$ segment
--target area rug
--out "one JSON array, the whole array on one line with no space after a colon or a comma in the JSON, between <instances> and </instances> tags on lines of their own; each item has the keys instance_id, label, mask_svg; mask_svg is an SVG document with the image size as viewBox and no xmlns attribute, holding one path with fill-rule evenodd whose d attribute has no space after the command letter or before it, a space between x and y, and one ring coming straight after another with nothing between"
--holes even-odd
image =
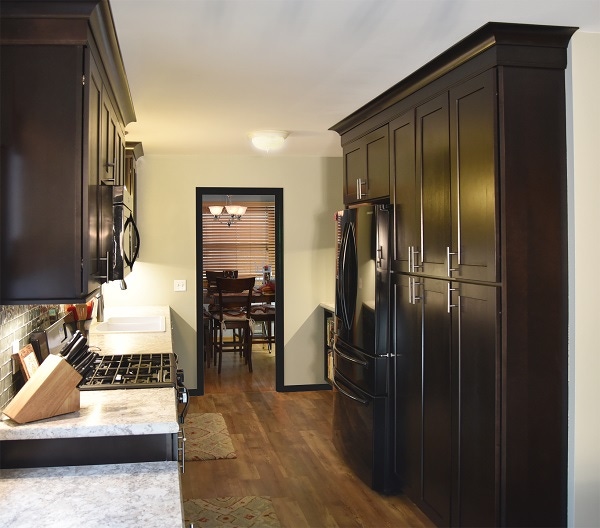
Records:
<instances>
[{"instance_id":1,"label":"area rug","mask_svg":"<svg viewBox=\"0 0 600 528\"><path fill-rule=\"evenodd\" d=\"M191 413L186 416L184 426L186 440L185 445L185 461L191 461L205 460L228 459L237 458L224 418L221 413Z\"/></svg>"},{"instance_id":2,"label":"area rug","mask_svg":"<svg viewBox=\"0 0 600 528\"><path fill-rule=\"evenodd\" d=\"M216 528L220 527L237 528L264 527L277 528L281 526L269 497L246 496L248 497L229 497L209 499L192 499L184 501L185 526L192 522L195 527Z\"/></svg>"}]
</instances>

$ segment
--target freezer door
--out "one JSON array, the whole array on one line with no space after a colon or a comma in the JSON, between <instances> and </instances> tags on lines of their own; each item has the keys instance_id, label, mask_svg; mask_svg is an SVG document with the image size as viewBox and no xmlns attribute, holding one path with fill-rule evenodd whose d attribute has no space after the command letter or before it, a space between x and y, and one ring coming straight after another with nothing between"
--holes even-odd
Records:
<instances>
[{"instance_id":1,"label":"freezer door","mask_svg":"<svg viewBox=\"0 0 600 528\"><path fill-rule=\"evenodd\" d=\"M368 354L350 345L337 336L334 341L334 364L337 373L340 373L348 380L371 396L380 396L388 394L388 364L389 358L386 356L379 356Z\"/></svg>"},{"instance_id":2,"label":"freezer door","mask_svg":"<svg viewBox=\"0 0 600 528\"><path fill-rule=\"evenodd\" d=\"M336 372L335 378L333 440L335 447L347 464L359 478L373 489L382 493L395 493L398 489L398 484L392 472L391 453L391 440L389 418L389 402L387 397L371 397Z\"/></svg>"}]
</instances>

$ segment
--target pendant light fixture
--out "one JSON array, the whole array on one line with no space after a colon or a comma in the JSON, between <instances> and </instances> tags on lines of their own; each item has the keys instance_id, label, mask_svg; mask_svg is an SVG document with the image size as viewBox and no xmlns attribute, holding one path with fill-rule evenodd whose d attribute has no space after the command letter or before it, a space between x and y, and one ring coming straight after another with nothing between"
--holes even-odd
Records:
<instances>
[{"instance_id":1,"label":"pendant light fixture","mask_svg":"<svg viewBox=\"0 0 600 528\"><path fill-rule=\"evenodd\" d=\"M226 224L230 227L235 222L241 220L248 207L237 205L232 205L230 195L226 195L226 202L225 206L214 205L209 207L209 211L213 216L215 221L219 221ZM222 214L224 210L226 214Z\"/></svg>"}]
</instances>

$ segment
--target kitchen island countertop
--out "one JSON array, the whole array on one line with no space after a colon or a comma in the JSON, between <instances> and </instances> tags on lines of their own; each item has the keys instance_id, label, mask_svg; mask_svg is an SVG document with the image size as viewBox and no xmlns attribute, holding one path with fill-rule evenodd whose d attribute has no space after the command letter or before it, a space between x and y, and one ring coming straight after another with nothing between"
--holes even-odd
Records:
<instances>
[{"instance_id":1,"label":"kitchen island countertop","mask_svg":"<svg viewBox=\"0 0 600 528\"><path fill-rule=\"evenodd\" d=\"M79 528L84 525L88 528L127 527L161 528L182 527L183 521L177 462L150 462L141 464L118 464L91 466L75 466L0 470L0 497L2 497L0 511L0 526L8 526L12 528L39 527Z\"/></svg>"}]
</instances>

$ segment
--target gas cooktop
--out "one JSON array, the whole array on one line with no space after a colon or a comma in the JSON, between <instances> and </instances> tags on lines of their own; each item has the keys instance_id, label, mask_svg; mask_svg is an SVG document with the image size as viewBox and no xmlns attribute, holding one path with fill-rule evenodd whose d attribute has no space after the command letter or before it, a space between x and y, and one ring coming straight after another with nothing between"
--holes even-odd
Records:
<instances>
[{"instance_id":1,"label":"gas cooktop","mask_svg":"<svg viewBox=\"0 0 600 528\"><path fill-rule=\"evenodd\" d=\"M147 388L176 387L177 383L177 362L174 353L149 353L147 354L138 354L108 355L100 356L95 360L94 364L79 386L80 390Z\"/></svg>"}]
</instances>

